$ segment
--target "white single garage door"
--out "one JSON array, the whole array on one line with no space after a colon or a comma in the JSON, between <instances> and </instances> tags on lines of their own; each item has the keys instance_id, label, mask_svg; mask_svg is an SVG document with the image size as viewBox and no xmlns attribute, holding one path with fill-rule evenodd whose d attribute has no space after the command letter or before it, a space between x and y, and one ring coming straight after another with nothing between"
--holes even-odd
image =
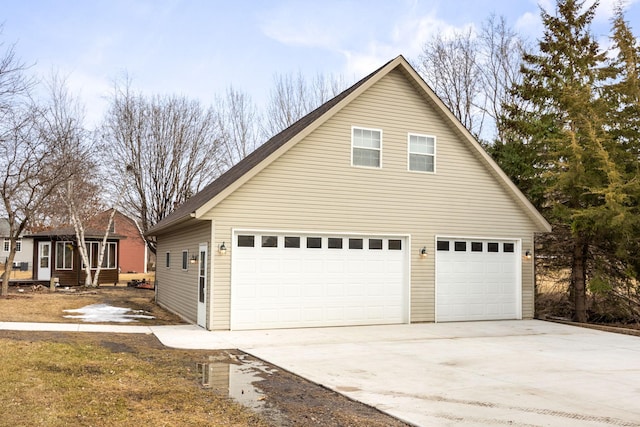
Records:
<instances>
[{"instance_id":1,"label":"white single garage door","mask_svg":"<svg viewBox=\"0 0 640 427\"><path fill-rule=\"evenodd\" d=\"M438 238L436 244L436 321L442 322L453 321L496 320L521 318L521 293L519 289L520 260L518 244L516 240L488 240L456 238Z\"/></svg>"},{"instance_id":2,"label":"white single garage door","mask_svg":"<svg viewBox=\"0 0 640 427\"><path fill-rule=\"evenodd\" d=\"M401 237L326 235L310 235L297 233L235 232L232 252L231 329L235 330L404 323L408 321L408 294L405 276L405 239Z\"/></svg>"}]
</instances>

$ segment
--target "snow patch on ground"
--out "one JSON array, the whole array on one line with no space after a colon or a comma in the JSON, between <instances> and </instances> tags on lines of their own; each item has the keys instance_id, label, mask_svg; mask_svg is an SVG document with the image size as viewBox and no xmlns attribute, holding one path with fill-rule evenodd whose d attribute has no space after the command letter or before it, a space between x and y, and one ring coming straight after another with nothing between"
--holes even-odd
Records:
<instances>
[{"instance_id":1,"label":"snow patch on ground","mask_svg":"<svg viewBox=\"0 0 640 427\"><path fill-rule=\"evenodd\" d=\"M125 323L138 321L135 319L154 319L154 316L145 315L143 310L139 310L135 311L129 308L116 307L105 304L93 304L77 309L64 310L64 312L73 313L80 313L77 315L65 315L64 318L76 319L80 319L86 322L114 322Z\"/></svg>"}]
</instances>

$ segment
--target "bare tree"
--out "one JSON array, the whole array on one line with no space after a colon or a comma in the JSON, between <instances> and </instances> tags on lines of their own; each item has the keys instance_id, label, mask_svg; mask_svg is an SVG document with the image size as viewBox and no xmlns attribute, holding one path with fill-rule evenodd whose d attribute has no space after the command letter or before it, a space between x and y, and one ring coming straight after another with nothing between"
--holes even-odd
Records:
<instances>
[{"instance_id":1,"label":"bare tree","mask_svg":"<svg viewBox=\"0 0 640 427\"><path fill-rule=\"evenodd\" d=\"M425 80L465 127L479 139L500 140L504 138L504 127L502 117L502 105L515 101L510 91L511 87L521 79L520 67L525 46L523 39L509 27L504 17L491 15L483 23L480 33L476 34L472 28L462 32L456 32L449 36L438 33L424 45L422 53L419 57L417 67Z\"/></svg>"},{"instance_id":2,"label":"bare tree","mask_svg":"<svg viewBox=\"0 0 640 427\"><path fill-rule=\"evenodd\" d=\"M220 141L214 113L211 109L204 109L198 102L175 96L157 96L147 97L133 92L128 81L124 86L116 84L107 115L101 133L108 165L119 187L125 182L131 183L123 198L123 209L139 219L144 232L219 175L222 167L219 161ZM150 249L155 252L155 246L149 242Z\"/></svg>"},{"instance_id":3,"label":"bare tree","mask_svg":"<svg viewBox=\"0 0 640 427\"><path fill-rule=\"evenodd\" d=\"M481 91L480 68L478 64L479 49L475 34L470 29L464 32L456 32L450 38L439 32L423 46L423 51L419 58L418 68L429 85L467 129L477 136L482 133L485 116L484 111L477 106L482 104L480 100Z\"/></svg>"},{"instance_id":4,"label":"bare tree","mask_svg":"<svg viewBox=\"0 0 640 427\"><path fill-rule=\"evenodd\" d=\"M11 120L2 123L10 129L4 132L0 149L0 195L9 223L9 237L11 244L11 251L6 265L2 288L3 296L7 293L11 268L15 255L16 241L25 230L32 219L37 216L58 185L75 172L68 166L66 158L61 154L60 142L50 131L46 108L32 106L28 108L15 111L10 116Z\"/></svg>"},{"instance_id":5,"label":"bare tree","mask_svg":"<svg viewBox=\"0 0 640 427\"><path fill-rule=\"evenodd\" d=\"M220 135L221 150L220 161L225 168L229 168L252 152L260 144L261 134L261 118L255 105L247 94L236 90L232 87L228 87L225 98L218 98L216 106L216 120Z\"/></svg>"},{"instance_id":6,"label":"bare tree","mask_svg":"<svg viewBox=\"0 0 640 427\"><path fill-rule=\"evenodd\" d=\"M56 188L51 205L59 208L64 205L65 214L61 222L73 225L77 247L85 272L85 286L97 286L106 248L106 244L113 216L111 215L104 231L102 244L98 252L97 262L92 265L86 242L86 225L104 206L101 196L104 190L100 174L100 166L97 161L99 157L98 150L84 126L84 110L80 103L68 91L65 80L54 74L47 84L50 94L50 101L43 118L46 131L56 143L58 161L66 164L68 173L63 182ZM126 183L122 184L118 193L118 200L126 188ZM57 214L49 213L52 217Z\"/></svg>"},{"instance_id":7,"label":"bare tree","mask_svg":"<svg viewBox=\"0 0 640 427\"><path fill-rule=\"evenodd\" d=\"M481 108L491 120L495 128L493 140L506 141L504 120L502 110L503 104L512 105L523 102L512 94L511 89L522 81L521 65L524 52L528 49L526 42L508 26L506 19L502 16L492 15L483 22L481 33L479 37L479 43L481 55L480 68L480 76L482 85L483 99Z\"/></svg>"},{"instance_id":8,"label":"bare tree","mask_svg":"<svg viewBox=\"0 0 640 427\"><path fill-rule=\"evenodd\" d=\"M271 92L266 112L264 128L264 135L267 139L288 127L306 114L338 94L346 88L346 82L342 76L317 74L310 82L300 72L296 75L291 74L274 76L274 86Z\"/></svg>"}]
</instances>

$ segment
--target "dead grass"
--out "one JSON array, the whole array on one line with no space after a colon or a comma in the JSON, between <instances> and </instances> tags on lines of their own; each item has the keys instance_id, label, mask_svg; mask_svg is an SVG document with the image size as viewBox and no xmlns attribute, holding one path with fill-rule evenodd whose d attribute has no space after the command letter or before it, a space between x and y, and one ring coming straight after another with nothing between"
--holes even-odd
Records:
<instances>
[{"instance_id":1,"label":"dead grass","mask_svg":"<svg viewBox=\"0 0 640 427\"><path fill-rule=\"evenodd\" d=\"M64 310L80 308L90 304L105 303L113 306L129 308L133 310L143 310L156 319L141 319L133 324L142 325L156 325L184 323L181 319L156 305L154 301L154 291L123 286L105 286L95 289L87 289L80 287L71 288L67 291L59 290L53 293L48 290L34 291L32 287L22 287L23 292L19 292L19 288L11 287L9 297L0 297L0 321L15 322L84 323L79 319L72 319L64 318Z\"/></svg>"},{"instance_id":2,"label":"dead grass","mask_svg":"<svg viewBox=\"0 0 640 427\"><path fill-rule=\"evenodd\" d=\"M66 426L194 426L199 425L250 426L264 426L268 425L261 417L229 399L204 390L198 383L195 362L205 360L204 353L164 349L153 336L138 335L130 336L121 335L69 334L34 333L0 331L0 358L2 365L0 372L0 399L3 403L0 424L6 426L34 425L51 427Z\"/></svg>"}]
</instances>

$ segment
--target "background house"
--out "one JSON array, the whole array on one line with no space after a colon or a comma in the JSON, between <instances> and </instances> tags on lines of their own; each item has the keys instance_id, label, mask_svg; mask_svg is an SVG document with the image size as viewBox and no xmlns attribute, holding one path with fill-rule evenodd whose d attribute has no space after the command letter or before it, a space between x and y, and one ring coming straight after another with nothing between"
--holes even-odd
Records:
<instances>
[{"instance_id":1,"label":"background house","mask_svg":"<svg viewBox=\"0 0 640 427\"><path fill-rule=\"evenodd\" d=\"M147 268L149 261L149 253L146 241L141 230L136 221L116 210L110 231L120 236L119 250L120 256L119 264L121 273L147 273ZM89 225L96 230L105 230L112 208L97 215L89 221Z\"/></svg>"},{"instance_id":2,"label":"background house","mask_svg":"<svg viewBox=\"0 0 640 427\"><path fill-rule=\"evenodd\" d=\"M16 252L14 260L14 269L18 270L27 271L31 270L33 258L33 239L22 236L17 242ZM10 250L9 229L9 221L5 218L0 218L0 263L4 265L8 259Z\"/></svg>"},{"instance_id":3,"label":"background house","mask_svg":"<svg viewBox=\"0 0 640 427\"><path fill-rule=\"evenodd\" d=\"M33 267L33 280L48 281L53 277L58 279L61 286L70 286L83 285L86 275L78 248L78 243L73 228L61 228L30 234L34 242ZM106 248L99 277L99 284L116 284L119 280L119 243L122 236L115 234L110 234L106 244ZM91 269L95 270L98 266L99 252L102 247L102 242L105 231L87 228L85 232L85 237Z\"/></svg>"},{"instance_id":4,"label":"background house","mask_svg":"<svg viewBox=\"0 0 640 427\"><path fill-rule=\"evenodd\" d=\"M253 329L533 318L534 310L533 234L551 230L549 225L405 60L399 56L275 136L165 218L147 233L156 236L158 260L156 270L157 302L186 319L209 329Z\"/></svg>"}]
</instances>

